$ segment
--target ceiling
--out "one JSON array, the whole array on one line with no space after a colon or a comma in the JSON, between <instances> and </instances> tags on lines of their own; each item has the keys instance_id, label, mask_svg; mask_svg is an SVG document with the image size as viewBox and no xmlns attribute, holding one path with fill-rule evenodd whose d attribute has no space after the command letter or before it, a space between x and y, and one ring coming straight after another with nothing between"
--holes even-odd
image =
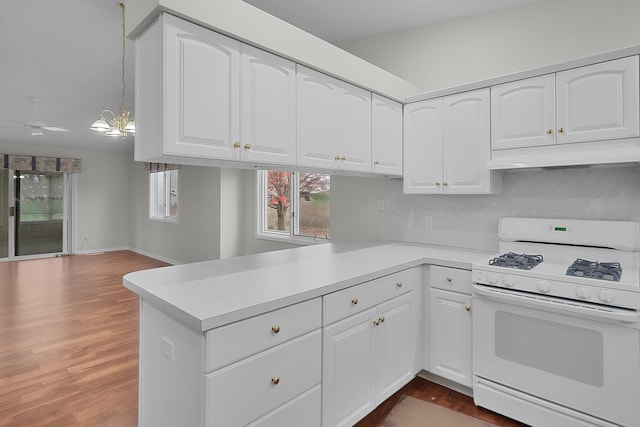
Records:
<instances>
[{"instance_id":1,"label":"ceiling","mask_svg":"<svg viewBox=\"0 0 640 427\"><path fill-rule=\"evenodd\" d=\"M0 153L7 142L23 144L28 155L36 146L82 148L132 151L133 137L109 138L87 129L103 109L119 110L121 91L121 11L115 0L21 0L3 2L0 20L0 121L21 124L34 119L35 110L31 97L39 98L38 121L65 128L71 132L45 132L40 136L32 136L29 129L0 125ZM245 0L256 6L330 42L362 37L524 4L539 0ZM126 72L127 88L125 102L128 110L133 110L134 76L134 43L127 39Z\"/></svg>"}]
</instances>

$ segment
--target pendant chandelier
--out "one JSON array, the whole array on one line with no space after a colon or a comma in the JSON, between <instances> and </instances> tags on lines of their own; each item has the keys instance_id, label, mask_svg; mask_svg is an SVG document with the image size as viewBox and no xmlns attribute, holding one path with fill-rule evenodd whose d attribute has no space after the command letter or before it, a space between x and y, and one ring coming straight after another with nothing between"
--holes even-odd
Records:
<instances>
[{"instance_id":1,"label":"pendant chandelier","mask_svg":"<svg viewBox=\"0 0 640 427\"><path fill-rule=\"evenodd\" d=\"M129 133L135 134L135 122L131 111L126 111L124 98L126 90L125 75L125 44L126 40L125 33L125 3L118 3L122 13L122 72L121 76L122 82L122 89L120 110L118 114L110 110L106 109L102 111L99 118L91 125L90 129L102 133L106 136L116 137L120 136L124 139ZM110 120L106 121L108 117Z\"/></svg>"}]
</instances>

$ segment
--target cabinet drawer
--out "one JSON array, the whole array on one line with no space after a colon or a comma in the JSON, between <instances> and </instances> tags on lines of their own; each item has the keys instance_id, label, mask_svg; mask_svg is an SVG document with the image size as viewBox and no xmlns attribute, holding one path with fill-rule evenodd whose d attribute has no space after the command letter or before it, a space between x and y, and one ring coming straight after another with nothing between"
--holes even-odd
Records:
<instances>
[{"instance_id":1,"label":"cabinet drawer","mask_svg":"<svg viewBox=\"0 0 640 427\"><path fill-rule=\"evenodd\" d=\"M208 331L206 335L206 373L250 356L321 327L321 298L311 300L286 307Z\"/></svg>"},{"instance_id":2,"label":"cabinet drawer","mask_svg":"<svg viewBox=\"0 0 640 427\"><path fill-rule=\"evenodd\" d=\"M321 427L321 384L315 387L282 406L253 423L250 424L246 427L296 427L300 426L311 427Z\"/></svg>"},{"instance_id":3,"label":"cabinet drawer","mask_svg":"<svg viewBox=\"0 0 640 427\"><path fill-rule=\"evenodd\" d=\"M446 267L438 266L430 266L430 287L462 293L471 295L472 287L471 271L467 270Z\"/></svg>"},{"instance_id":4,"label":"cabinet drawer","mask_svg":"<svg viewBox=\"0 0 640 427\"><path fill-rule=\"evenodd\" d=\"M421 280L421 270L418 268L413 268L376 279L323 296L323 325L328 325L334 322L373 307L385 301L410 291L420 284Z\"/></svg>"},{"instance_id":5,"label":"cabinet drawer","mask_svg":"<svg viewBox=\"0 0 640 427\"><path fill-rule=\"evenodd\" d=\"M290 341L229 366L205 375L205 398L206 426L210 427L243 426L259 418L290 401L299 395L321 383L321 331L319 330Z\"/></svg>"}]
</instances>

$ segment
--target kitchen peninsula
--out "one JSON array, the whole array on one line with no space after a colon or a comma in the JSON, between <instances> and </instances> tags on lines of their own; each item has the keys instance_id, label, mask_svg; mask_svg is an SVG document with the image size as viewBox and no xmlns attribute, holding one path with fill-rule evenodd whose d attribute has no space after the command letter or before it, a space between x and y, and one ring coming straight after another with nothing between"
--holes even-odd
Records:
<instances>
[{"instance_id":1,"label":"kitchen peninsula","mask_svg":"<svg viewBox=\"0 0 640 427\"><path fill-rule=\"evenodd\" d=\"M284 425L281 420L301 419L320 425L321 413L325 426L352 418L358 420L426 367L425 337L426 319L423 309L428 292L429 266L438 265L455 272L468 273L474 261L487 256L486 252L388 242L333 243L131 273L124 277L124 285L141 296L140 379L140 426ZM373 349L379 360L357 360L355 378L367 378L373 389L362 398L366 405L359 404L356 413L343 407L343 402L324 399L321 407L321 393L339 386L346 362L335 358L354 357L344 353L364 345L365 356ZM350 382L353 392L370 385ZM401 354L391 354L400 345ZM344 337L355 337L351 345ZM375 383L388 385L378 390ZM350 399L362 399L351 392Z\"/></svg>"}]
</instances>

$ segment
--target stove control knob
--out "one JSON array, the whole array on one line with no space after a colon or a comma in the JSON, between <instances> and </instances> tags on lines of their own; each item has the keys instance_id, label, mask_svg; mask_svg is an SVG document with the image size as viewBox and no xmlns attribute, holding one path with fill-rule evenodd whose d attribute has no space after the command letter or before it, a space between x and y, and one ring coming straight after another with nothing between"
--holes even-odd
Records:
<instances>
[{"instance_id":1,"label":"stove control knob","mask_svg":"<svg viewBox=\"0 0 640 427\"><path fill-rule=\"evenodd\" d=\"M548 281L544 280L540 280L537 284L537 289L542 293L548 293L551 289L551 285Z\"/></svg>"},{"instance_id":2,"label":"stove control knob","mask_svg":"<svg viewBox=\"0 0 640 427\"><path fill-rule=\"evenodd\" d=\"M498 280L498 276L492 273L488 273L487 276L487 281L488 283L493 285L497 284Z\"/></svg>"},{"instance_id":3,"label":"stove control knob","mask_svg":"<svg viewBox=\"0 0 640 427\"><path fill-rule=\"evenodd\" d=\"M591 297L592 293L590 289L584 286L579 286L575 288L575 293L577 297L584 300L588 300Z\"/></svg>"},{"instance_id":4,"label":"stove control knob","mask_svg":"<svg viewBox=\"0 0 640 427\"><path fill-rule=\"evenodd\" d=\"M610 291L606 289L600 289L598 293L598 299L604 303L612 303L615 299L615 295Z\"/></svg>"},{"instance_id":5,"label":"stove control knob","mask_svg":"<svg viewBox=\"0 0 640 427\"><path fill-rule=\"evenodd\" d=\"M511 276L507 275L503 277L502 280L503 285L510 288L514 286L515 284L515 279Z\"/></svg>"}]
</instances>

